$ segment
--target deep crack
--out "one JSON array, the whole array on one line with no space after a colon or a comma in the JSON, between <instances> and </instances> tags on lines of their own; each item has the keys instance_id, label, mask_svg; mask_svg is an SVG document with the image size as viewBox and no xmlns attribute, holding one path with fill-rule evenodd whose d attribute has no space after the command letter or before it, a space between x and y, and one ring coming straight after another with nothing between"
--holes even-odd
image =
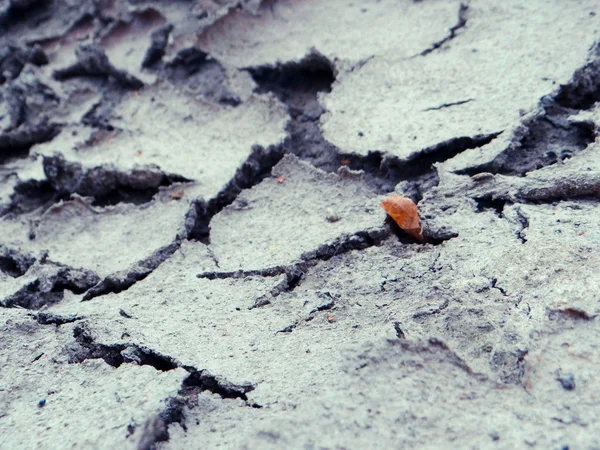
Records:
<instances>
[{"instance_id":1,"label":"deep crack","mask_svg":"<svg viewBox=\"0 0 600 450\"><path fill-rule=\"evenodd\" d=\"M249 157L236 172L234 176L216 197L207 202L202 199L196 200L193 206L195 218L195 222L189 233L188 238L200 241L207 244L210 242L210 222L214 216L218 213L225 207L231 204L242 190L251 188L259 183L271 174L271 169L280 161L284 154L284 152L281 146L270 146L266 148L259 146L254 146Z\"/></svg>"}]
</instances>

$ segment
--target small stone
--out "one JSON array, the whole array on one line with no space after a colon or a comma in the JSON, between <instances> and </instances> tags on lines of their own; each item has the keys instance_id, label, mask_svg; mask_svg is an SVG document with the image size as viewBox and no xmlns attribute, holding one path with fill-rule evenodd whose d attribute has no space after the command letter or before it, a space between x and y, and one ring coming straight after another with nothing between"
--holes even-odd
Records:
<instances>
[{"instance_id":1,"label":"small stone","mask_svg":"<svg viewBox=\"0 0 600 450\"><path fill-rule=\"evenodd\" d=\"M571 374L567 374L565 375L557 378L557 381L559 381L564 389L568 391L570 391L574 390L576 386L574 376Z\"/></svg>"}]
</instances>

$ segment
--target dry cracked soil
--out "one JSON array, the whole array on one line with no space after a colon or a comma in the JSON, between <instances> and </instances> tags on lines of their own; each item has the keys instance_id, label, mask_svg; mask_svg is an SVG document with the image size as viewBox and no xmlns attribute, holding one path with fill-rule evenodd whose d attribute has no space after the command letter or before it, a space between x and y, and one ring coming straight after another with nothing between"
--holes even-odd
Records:
<instances>
[{"instance_id":1,"label":"dry cracked soil","mask_svg":"<svg viewBox=\"0 0 600 450\"><path fill-rule=\"evenodd\" d=\"M0 0L0 449L439 449L600 449L600 154L600 4L593 0ZM425 241L420 243L394 224L379 204L389 195L407 196L417 203Z\"/></svg>"}]
</instances>

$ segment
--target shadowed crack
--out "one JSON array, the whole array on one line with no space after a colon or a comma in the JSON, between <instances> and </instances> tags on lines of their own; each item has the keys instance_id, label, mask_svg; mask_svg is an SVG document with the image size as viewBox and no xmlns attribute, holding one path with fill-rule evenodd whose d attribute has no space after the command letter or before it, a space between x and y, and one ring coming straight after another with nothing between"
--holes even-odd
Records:
<instances>
[{"instance_id":1,"label":"shadowed crack","mask_svg":"<svg viewBox=\"0 0 600 450\"><path fill-rule=\"evenodd\" d=\"M516 233L517 237L523 244L527 242L526 233L525 235L525 230L529 228L529 218L518 206L516 209L517 218L520 225L520 229Z\"/></svg>"},{"instance_id":2,"label":"shadowed crack","mask_svg":"<svg viewBox=\"0 0 600 450\"><path fill-rule=\"evenodd\" d=\"M101 279L94 273L84 269L76 269L62 264L49 261L43 259L36 267L39 271L36 278L22 287L16 292L8 296L0 301L0 306L5 307L20 307L28 309L38 309L45 305L53 304L62 300L64 294L64 290L69 290L76 294L81 294L97 283Z\"/></svg>"},{"instance_id":3,"label":"shadowed crack","mask_svg":"<svg viewBox=\"0 0 600 450\"><path fill-rule=\"evenodd\" d=\"M47 64L48 60L47 56L43 50L39 45L35 44L31 46L20 45L15 43L9 43L0 50L0 84L10 80L16 79L20 74L24 66L29 63L39 66Z\"/></svg>"},{"instance_id":4,"label":"shadowed crack","mask_svg":"<svg viewBox=\"0 0 600 450\"><path fill-rule=\"evenodd\" d=\"M504 208L508 202L507 200L499 198L495 198L491 195L484 195L486 196L476 197L474 199L476 203L476 212L479 213L491 210L500 218L504 218L503 212Z\"/></svg>"},{"instance_id":5,"label":"shadowed crack","mask_svg":"<svg viewBox=\"0 0 600 450\"><path fill-rule=\"evenodd\" d=\"M334 64L322 55L314 50L300 61L268 66L255 67L247 69L258 86L255 92L262 93L271 92L276 95L278 99L287 105L291 119L286 126L287 136L282 145L284 153L291 153L321 169L330 172L336 171L340 165L340 153L336 146L328 142L323 138L319 125L319 118L325 112L318 100L318 94L331 92L332 85L335 80L335 73Z\"/></svg>"},{"instance_id":6,"label":"shadowed crack","mask_svg":"<svg viewBox=\"0 0 600 450\"><path fill-rule=\"evenodd\" d=\"M313 251L305 253L300 256L300 262L285 266L277 266L268 268L252 270L241 270L229 272L216 271L200 273L196 277L212 280L217 279L240 278L253 276L270 277L285 275L285 279L271 290L271 296L275 297L284 292L292 291L302 280L306 271L320 262L328 260L335 256L343 254L353 250L360 250L381 244L383 240L389 236L389 231L385 228L375 230L361 231L351 235L345 235L338 238L329 244L323 244ZM270 298L260 297L250 309L270 304Z\"/></svg>"},{"instance_id":7,"label":"shadowed crack","mask_svg":"<svg viewBox=\"0 0 600 450\"><path fill-rule=\"evenodd\" d=\"M149 365L160 371L169 371L181 366L178 362L169 356L162 355L148 348L132 344L120 344L106 345L97 343L93 334L86 322L82 322L75 326L73 333L75 339L75 343L67 348L67 351L69 363L80 363L88 359L102 359L108 364L117 368L124 363L135 363L139 365Z\"/></svg>"},{"instance_id":8,"label":"shadowed crack","mask_svg":"<svg viewBox=\"0 0 600 450\"><path fill-rule=\"evenodd\" d=\"M105 295L111 293L118 293L128 289L137 282L145 278L176 251L180 246L180 240L176 240L176 242L158 249L149 257L134 264L131 268L109 275L89 289L83 297L81 301L87 301L99 296Z\"/></svg>"},{"instance_id":9,"label":"shadowed crack","mask_svg":"<svg viewBox=\"0 0 600 450\"><path fill-rule=\"evenodd\" d=\"M102 359L108 364L116 368L125 363L153 366L157 371L168 371L180 368L186 370L189 374L182 382L181 387L176 396L165 399L166 406L164 410L148 419L143 428L138 448L154 448L155 443L169 440L168 425L178 423L186 430L185 415L185 409L197 406L197 397L199 393L206 391L219 395L222 399L240 399L248 402L247 394L255 389L256 385L252 383L236 384L219 375L215 375L205 369L200 369L182 364L170 356L161 354L149 348L131 343L106 345L97 343L94 335L87 322L81 322L75 326L73 331L74 343L66 348L69 363L74 364L80 363L88 359ZM261 407L255 404L246 404L252 407Z\"/></svg>"},{"instance_id":10,"label":"shadowed crack","mask_svg":"<svg viewBox=\"0 0 600 450\"><path fill-rule=\"evenodd\" d=\"M184 430L187 430L185 410L193 408L198 405L197 397L199 393L207 391L217 394L224 399L241 399L247 402L247 393L253 391L257 385L249 383L238 385L230 382L223 377L211 374L208 370L198 370L192 367L181 366L190 373L184 380L181 388L176 397L171 397L165 400L166 406L164 410L148 419L142 428L142 435L138 444L138 450L153 450L158 442L164 442L169 440L168 426L177 422ZM249 406L260 408L260 405L245 403Z\"/></svg>"},{"instance_id":11,"label":"shadowed crack","mask_svg":"<svg viewBox=\"0 0 600 450\"><path fill-rule=\"evenodd\" d=\"M142 67L146 68L150 67L160 61L164 56L168 42L169 36L173 29L174 28L172 24L167 24L158 28L151 33L151 42L150 46L147 50L142 63Z\"/></svg>"},{"instance_id":12,"label":"shadowed crack","mask_svg":"<svg viewBox=\"0 0 600 450\"><path fill-rule=\"evenodd\" d=\"M141 89L144 85L140 80L124 71L118 69L111 64L103 49L95 45L82 45L76 50L77 62L65 68L53 71L53 77L58 80L66 80L73 77L90 76L97 76L114 80L122 86L128 89Z\"/></svg>"},{"instance_id":13,"label":"shadowed crack","mask_svg":"<svg viewBox=\"0 0 600 450\"><path fill-rule=\"evenodd\" d=\"M24 275L31 266L35 263L36 259L28 253L13 249L0 244L0 271L1 271L14 278Z\"/></svg>"},{"instance_id":14,"label":"shadowed crack","mask_svg":"<svg viewBox=\"0 0 600 450\"><path fill-rule=\"evenodd\" d=\"M12 130L0 133L0 161L8 157L20 156L28 151L33 145L49 141L53 139L60 132L62 125L55 123L49 123L44 117L39 122L32 124L24 124Z\"/></svg>"},{"instance_id":15,"label":"shadowed crack","mask_svg":"<svg viewBox=\"0 0 600 450\"><path fill-rule=\"evenodd\" d=\"M592 123L568 121L568 117L576 113L574 109L567 109L547 99L542 113L524 123L515 133L516 138L509 147L489 163L484 164L457 171L456 174L467 175L474 175L482 172L518 176L523 176L527 173L548 166L560 163L585 149L595 138L595 127Z\"/></svg>"},{"instance_id":16,"label":"shadowed crack","mask_svg":"<svg viewBox=\"0 0 600 450\"><path fill-rule=\"evenodd\" d=\"M416 202L421 200L425 192L438 184L439 178L433 164L446 161L468 149L478 148L487 144L497 137L502 132L496 132L491 134L454 138L440 143L416 153L407 158L401 159L392 155L386 155L380 152L371 152L366 156L362 156L351 154L342 155L342 162L354 170L363 170L365 182L375 189L379 193L392 192L398 183L405 181L403 188L404 193Z\"/></svg>"},{"instance_id":17,"label":"shadowed crack","mask_svg":"<svg viewBox=\"0 0 600 450\"><path fill-rule=\"evenodd\" d=\"M195 201L193 207L195 218L195 222L187 238L200 241L206 244L210 243L210 222L213 216L220 212L225 207L232 203L242 190L251 188L259 183L271 174L271 169L280 161L283 156L284 152L281 146L270 146L266 148L259 146L254 146L249 157L236 172L234 176L216 197L207 202L202 199Z\"/></svg>"},{"instance_id":18,"label":"shadowed crack","mask_svg":"<svg viewBox=\"0 0 600 450\"><path fill-rule=\"evenodd\" d=\"M229 88L229 84L225 69L219 62L213 59L206 53L195 47L189 47L179 51L172 61L166 63L163 69L163 76L176 86L183 86L187 92L195 96L201 96L209 99L217 103L233 106L238 106L241 102L238 96Z\"/></svg>"},{"instance_id":19,"label":"shadowed crack","mask_svg":"<svg viewBox=\"0 0 600 450\"><path fill-rule=\"evenodd\" d=\"M51 205L59 201L65 199L53 189L48 181L30 180L16 184L14 188L14 192L10 195L11 203L4 212L5 214L9 213L20 214L32 211L41 207L45 209Z\"/></svg>"},{"instance_id":20,"label":"shadowed crack","mask_svg":"<svg viewBox=\"0 0 600 450\"><path fill-rule=\"evenodd\" d=\"M556 103L562 107L574 109L590 109L596 102L600 101L600 43L596 43L592 49L591 53L593 60L580 69L576 70L570 82L561 86L559 91L555 99Z\"/></svg>"},{"instance_id":21,"label":"shadowed crack","mask_svg":"<svg viewBox=\"0 0 600 450\"><path fill-rule=\"evenodd\" d=\"M400 181L408 181L407 192L415 201L420 200L424 192L438 183L437 173L431 165L447 160L468 149L477 148L487 144L502 132L497 132L484 135L454 138L418 152L406 159L402 159L376 151L364 156L352 154L344 154L334 145L325 140L319 126L319 120L324 111L318 99L319 93L329 93L336 76L334 63L314 50L299 62L251 68L247 69L258 85L257 93L273 92L287 106L291 117L286 130L288 135L282 145L284 153L291 153L319 168L328 172L335 172L342 166L347 166L354 170L363 170L365 182L379 193L391 192ZM472 99L440 106L435 109L466 103Z\"/></svg>"},{"instance_id":22,"label":"shadowed crack","mask_svg":"<svg viewBox=\"0 0 600 450\"><path fill-rule=\"evenodd\" d=\"M444 109L449 107L456 106L468 103L472 101L474 101L475 100L471 98L464 100L455 102L447 103L442 104L436 107L432 107L424 109L423 111L431 111Z\"/></svg>"},{"instance_id":23,"label":"shadowed crack","mask_svg":"<svg viewBox=\"0 0 600 450\"><path fill-rule=\"evenodd\" d=\"M425 56L434 51L440 48L445 44L452 40L457 36L457 32L461 29L465 27L467 23L467 19L468 5L461 3L459 7L458 16L458 20L456 24L449 29L448 35L441 40L436 42L431 46L420 53L420 56Z\"/></svg>"},{"instance_id":24,"label":"shadowed crack","mask_svg":"<svg viewBox=\"0 0 600 450\"><path fill-rule=\"evenodd\" d=\"M508 175L523 176L528 172L534 171L546 166L558 164L583 150L595 140L597 132L595 124L591 122L580 122L569 120L570 116L575 115L578 111L587 109L600 99L600 45L596 44L591 53L593 60L574 73L569 83L562 85L554 97L549 96L542 98L540 104L542 111L535 116L528 119L515 131L513 140L508 147L491 162L456 171L459 175L473 175L484 172L488 172Z\"/></svg>"}]
</instances>

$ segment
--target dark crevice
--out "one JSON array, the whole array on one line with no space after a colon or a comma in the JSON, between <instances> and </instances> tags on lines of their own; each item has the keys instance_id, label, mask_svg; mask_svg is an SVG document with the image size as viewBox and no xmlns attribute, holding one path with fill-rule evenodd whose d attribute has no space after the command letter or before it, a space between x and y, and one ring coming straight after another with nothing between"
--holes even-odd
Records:
<instances>
[{"instance_id":1,"label":"dark crevice","mask_svg":"<svg viewBox=\"0 0 600 450\"><path fill-rule=\"evenodd\" d=\"M117 68L111 64L103 49L96 45L81 45L76 51L77 62L65 68L53 71L53 77L58 80L63 81L75 77L84 77L88 76L105 78L114 81L121 86L127 89L141 89L144 85L140 80L124 71Z\"/></svg>"},{"instance_id":2,"label":"dark crevice","mask_svg":"<svg viewBox=\"0 0 600 450\"><path fill-rule=\"evenodd\" d=\"M14 278L24 275L31 266L35 263L37 259L25 252L20 251L0 244L0 271Z\"/></svg>"},{"instance_id":3,"label":"dark crevice","mask_svg":"<svg viewBox=\"0 0 600 450\"><path fill-rule=\"evenodd\" d=\"M600 43L596 43L591 51L593 60L580 69L576 70L571 80L568 84L561 86L555 100L557 104L565 108L574 109L590 109L596 102L600 101Z\"/></svg>"},{"instance_id":4,"label":"dark crevice","mask_svg":"<svg viewBox=\"0 0 600 450\"><path fill-rule=\"evenodd\" d=\"M523 129L517 132L520 137L503 152L491 162L457 171L457 174L472 176L481 172L517 176L524 176L528 172L560 163L585 149L595 138L595 125L587 122L573 122L568 120L569 116L576 114L577 110L567 109L555 104L545 105L544 112L522 125Z\"/></svg>"},{"instance_id":5,"label":"dark crevice","mask_svg":"<svg viewBox=\"0 0 600 450\"><path fill-rule=\"evenodd\" d=\"M421 200L425 192L438 184L439 178L433 164L446 161L467 150L481 147L489 143L502 132L496 132L491 134L454 138L435 145L412 155L408 158L401 159L391 155L384 156L381 152L371 152L366 156L361 156L350 154L342 155L342 161L353 170L363 170L365 181L379 193L385 193L393 191L396 185L402 181L407 182L403 188L406 195L416 202Z\"/></svg>"},{"instance_id":6,"label":"dark crevice","mask_svg":"<svg viewBox=\"0 0 600 450\"><path fill-rule=\"evenodd\" d=\"M185 409L197 406L198 402L197 397L199 393L206 391L219 395L222 399L240 399L248 402L247 394L255 389L257 385L250 383L234 384L221 376L212 374L207 370L184 365L168 355L164 355L146 347L130 343L108 345L97 343L96 338L87 322L81 322L73 329L74 342L65 348L69 363L76 364L89 359L101 359L116 369L125 363L150 366L159 371L165 372L180 368L186 370L189 374L182 382L181 387L176 396L165 399L166 408L157 415L151 417L144 425L138 448L144 443L145 447L149 449L154 448L155 443L168 440L168 424L179 423L185 431L186 425ZM251 407L261 407L253 403L246 403Z\"/></svg>"},{"instance_id":7,"label":"dark crevice","mask_svg":"<svg viewBox=\"0 0 600 450\"><path fill-rule=\"evenodd\" d=\"M179 51L172 61L166 63L162 69L162 75L174 85L183 87L189 94L202 97L224 105L237 106L241 103L240 98L231 90L226 72L223 66L217 61L213 59L206 53L195 47L189 47Z\"/></svg>"},{"instance_id":8,"label":"dark crevice","mask_svg":"<svg viewBox=\"0 0 600 450\"><path fill-rule=\"evenodd\" d=\"M257 67L247 69L258 86L255 92L262 93L272 92L282 102L287 106L290 117L286 130L287 136L282 145L284 153L293 154L319 168L329 172L334 172L341 166L339 151L336 146L328 142L323 138L319 125L319 119L324 110L318 100L319 92L329 93L335 80L335 73L334 64L321 54L314 51L298 62L292 62L270 66Z\"/></svg>"},{"instance_id":9,"label":"dark crevice","mask_svg":"<svg viewBox=\"0 0 600 450\"><path fill-rule=\"evenodd\" d=\"M562 85L554 97L549 96L542 98L540 105L542 109L541 113L523 123L521 127L514 132L515 138L507 148L491 162L457 171L456 174L471 175L486 172L523 177L526 173L551 165L558 164L583 150L594 141L597 133L595 124L591 122L578 122L569 120L569 116L576 115L578 111L591 108L600 98L600 45L596 45L592 52L593 60L575 72L569 83Z\"/></svg>"},{"instance_id":10,"label":"dark crevice","mask_svg":"<svg viewBox=\"0 0 600 450\"><path fill-rule=\"evenodd\" d=\"M126 270L109 275L87 290L81 301L87 301L97 297L112 293L119 293L128 289L136 283L144 279L172 255L179 249L181 243L178 239L176 242L156 250L152 255L145 259L134 264L134 266Z\"/></svg>"},{"instance_id":11,"label":"dark crevice","mask_svg":"<svg viewBox=\"0 0 600 450\"><path fill-rule=\"evenodd\" d=\"M525 230L529 228L529 219L523 212L520 208L516 208L517 219L521 228L516 232L517 237L523 244L527 242L526 233L525 235Z\"/></svg>"},{"instance_id":12,"label":"dark crevice","mask_svg":"<svg viewBox=\"0 0 600 450\"><path fill-rule=\"evenodd\" d=\"M490 288L495 289L496 289L504 296L508 296L508 295L505 289L501 287L497 286L498 280L497 278L492 278L490 282Z\"/></svg>"},{"instance_id":13,"label":"dark crevice","mask_svg":"<svg viewBox=\"0 0 600 450\"><path fill-rule=\"evenodd\" d=\"M424 192L438 184L438 176L432 164L447 160L468 149L477 148L485 145L498 136L501 132L475 136L455 138L423 150L406 159L401 160L391 155L387 156L377 151L369 152L365 157L354 154L342 154L338 148L324 139L319 124L319 120L324 111L318 99L319 93L330 93L336 76L334 64L322 55L314 51L300 61L262 67L247 69L258 85L257 93L273 92L288 108L291 118L287 126L287 136L282 146L283 153L290 153L327 172L335 172L342 166L347 166L351 169L364 171L364 181L379 193L391 192L400 181L407 181L407 195L416 201L421 199ZM465 103L470 100L466 100L455 104Z\"/></svg>"},{"instance_id":14,"label":"dark crevice","mask_svg":"<svg viewBox=\"0 0 600 450\"><path fill-rule=\"evenodd\" d=\"M77 269L61 264L42 259L37 267L39 273L36 279L28 283L12 294L0 300L0 306L5 307L18 307L35 310L41 308L42 306L54 304L62 300L64 295L64 290L68 290L76 294L81 294L99 282L99 277L93 272L83 269Z\"/></svg>"},{"instance_id":15,"label":"dark crevice","mask_svg":"<svg viewBox=\"0 0 600 450\"><path fill-rule=\"evenodd\" d=\"M108 364L116 368L120 366L124 363L134 363L140 365L148 365L153 367L159 371L169 371L179 367L179 363L169 356L162 355L148 348L132 344L117 344L109 345L99 344L95 342L95 338L85 321L75 326L73 333L75 340L75 344L69 347L67 351L69 358L69 363L80 363L88 359L102 359Z\"/></svg>"},{"instance_id":16,"label":"dark crevice","mask_svg":"<svg viewBox=\"0 0 600 450\"><path fill-rule=\"evenodd\" d=\"M249 383L238 385L230 382L223 377L211 374L208 370L199 370L193 367L181 366L190 373L184 380L177 396L166 399L166 406L164 410L148 419L143 428L141 438L139 442L138 449L150 450L155 448L156 443L169 441L168 426L177 422L184 431L187 431L185 409L192 409L198 405L198 394L205 391L211 392L220 396L224 399L240 399L246 401L246 406L254 408L261 408L261 405L248 402L247 393L253 391L257 385Z\"/></svg>"},{"instance_id":17,"label":"dark crevice","mask_svg":"<svg viewBox=\"0 0 600 450\"><path fill-rule=\"evenodd\" d=\"M504 208L508 202L507 200L500 198L494 197L490 194L485 196L473 198L476 204L476 213L493 210L499 218L504 218Z\"/></svg>"},{"instance_id":18,"label":"dark crevice","mask_svg":"<svg viewBox=\"0 0 600 450\"><path fill-rule=\"evenodd\" d=\"M277 331L276 334L279 333L290 333L297 327L298 323L299 322L295 322L287 326L282 329Z\"/></svg>"},{"instance_id":19,"label":"dark crevice","mask_svg":"<svg viewBox=\"0 0 600 450\"><path fill-rule=\"evenodd\" d=\"M132 343L107 345L97 343L94 335L87 322L80 322L73 330L73 335L75 342L66 349L70 363L75 364L90 359L102 359L108 364L116 368L125 363L133 363L141 366L146 365L152 366L158 371L167 372L181 367L190 374L183 380L181 388L178 393L180 397L192 397L203 391L208 391L219 395L225 399L232 399L237 398L247 401L247 393L255 389L256 385L251 383L235 384L218 375L214 375L205 369L199 370L191 366L183 365L173 358L159 353L149 348ZM178 417L183 418L183 414Z\"/></svg>"},{"instance_id":20,"label":"dark crevice","mask_svg":"<svg viewBox=\"0 0 600 450\"><path fill-rule=\"evenodd\" d=\"M14 129L0 133L0 163L10 158L21 158L27 156L31 147L36 144L47 142L53 139L59 133L62 128L62 124L50 123L43 118L38 123L25 123Z\"/></svg>"},{"instance_id":21,"label":"dark crevice","mask_svg":"<svg viewBox=\"0 0 600 450\"><path fill-rule=\"evenodd\" d=\"M188 377L183 381L180 395L187 396L205 391L220 395L224 399L233 399L238 398L247 401L247 393L253 391L257 385L250 383L246 383L239 385L232 383L220 376L212 374L206 370L197 370L192 368Z\"/></svg>"},{"instance_id":22,"label":"dark crevice","mask_svg":"<svg viewBox=\"0 0 600 450\"><path fill-rule=\"evenodd\" d=\"M174 28L172 24L166 24L154 30L151 34L151 42L150 46L147 50L142 63L142 67L148 68L161 61L166 52L169 36L173 29Z\"/></svg>"},{"instance_id":23,"label":"dark crevice","mask_svg":"<svg viewBox=\"0 0 600 450\"><path fill-rule=\"evenodd\" d=\"M396 321L397 322L393 322L394 329L397 337L399 339L406 339L406 335L405 334L401 328L401 323Z\"/></svg>"},{"instance_id":24,"label":"dark crevice","mask_svg":"<svg viewBox=\"0 0 600 450\"><path fill-rule=\"evenodd\" d=\"M237 169L235 175L216 197L207 202L202 199L195 201L193 207L193 213L195 217L195 222L190 231L188 237L190 239L197 240L206 244L210 243L210 222L214 216L224 208L232 203L243 189L248 189L256 185L271 174L271 169L280 161L283 156L284 152L281 146L270 146L266 148L259 146L254 146L252 150L251 154L241 167Z\"/></svg>"},{"instance_id":25,"label":"dark crevice","mask_svg":"<svg viewBox=\"0 0 600 450\"><path fill-rule=\"evenodd\" d=\"M421 56L425 56L434 51L440 48L445 44L452 40L457 36L457 32L461 29L465 27L467 23L467 19L468 5L461 3L459 7L458 16L458 20L456 24L450 28L447 36L441 40L436 42L431 46L420 53Z\"/></svg>"},{"instance_id":26,"label":"dark crevice","mask_svg":"<svg viewBox=\"0 0 600 450\"><path fill-rule=\"evenodd\" d=\"M20 45L13 43L9 43L0 50L0 85L6 82L17 78L26 64L31 64L39 66L47 64L48 60L47 56L41 47L37 44L30 46Z\"/></svg>"},{"instance_id":27,"label":"dark crevice","mask_svg":"<svg viewBox=\"0 0 600 450\"><path fill-rule=\"evenodd\" d=\"M284 292L289 292L294 290L304 278L306 272L312 267L321 262L354 250L360 250L379 245L389 236L389 231L384 228L376 230L358 232L352 235L345 235L336 239L330 244L323 244L313 251L305 253L300 257L300 262L287 266L277 266L263 269L249 270L241 270L230 272L213 271L197 274L197 277L211 280L218 279L244 278L253 276L270 277L285 275L285 279L271 290L270 297L275 297ZM254 305L250 309L270 304L270 299L264 296L257 299Z\"/></svg>"},{"instance_id":28,"label":"dark crevice","mask_svg":"<svg viewBox=\"0 0 600 450\"><path fill-rule=\"evenodd\" d=\"M331 92L331 86L335 80L334 65L326 58L314 51L299 62L295 62L247 69L258 85L257 93L273 92L283 103L288 106L291 117L296 119L303 115L316 119L321 115L322 109L317 98L319 92Z\"/></svg>"},{"instance_id":29,"label":"dark crevice","mask_svg":"<svg viewBox=\"0 0 600 450\"><path fill-rule=\"evenodd\" d=\"M67 199L69 195L59 195L52 187L48 181L29 180L17 184L14 188L14 192L10 195L11 202L5 213L11 213L16 215L33 211L39 208L46 208L59 201Z\"/></svg>"}]
</instances>

